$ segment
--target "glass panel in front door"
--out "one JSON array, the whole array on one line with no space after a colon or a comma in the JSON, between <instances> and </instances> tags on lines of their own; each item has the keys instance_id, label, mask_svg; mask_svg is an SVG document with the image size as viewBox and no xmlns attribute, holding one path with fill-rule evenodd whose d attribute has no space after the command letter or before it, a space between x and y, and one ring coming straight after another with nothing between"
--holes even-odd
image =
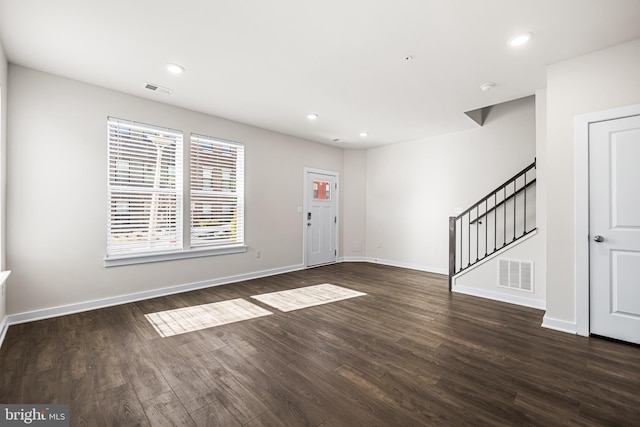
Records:
<instances>
[{"instance_id":1,"label":"glass panel in front door","mask_svg":"<svg viewBox=\"0 0 640 427\"><path fill-rule=\"evenodd\" d=\"M330 182L314 180L312 184L313 194L313 200L322 200L331 201L331 186Z\"/></svg>"}]
</instances>

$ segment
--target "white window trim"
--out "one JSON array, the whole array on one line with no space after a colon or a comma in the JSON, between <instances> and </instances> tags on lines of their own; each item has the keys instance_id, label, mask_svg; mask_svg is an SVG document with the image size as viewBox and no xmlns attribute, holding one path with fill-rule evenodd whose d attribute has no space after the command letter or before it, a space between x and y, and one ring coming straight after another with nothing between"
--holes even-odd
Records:
<instances>
[{"instance_id":1,"label":"white window trim","mask_svg":"<svg viewBox=\"0 0 640 427\"><path fill-rule=\"evenodd\" d=\"M242 253L247 252L248 247L244 242L244 232L243 234L243 242L235 244L205 247L189 247L185 246L179 249L171 249L163 251L145 252L134 252L130 253L105 255L103 262L104 267L111 267L177 260ZM182 146L183 152L181 157L187 161L182 169L183 176L181 177L182 185L182 202L185 205L190 205L190 190L186 184L190 179L188 176L190 169L189 163L190 155L190 151L184 137L185 132L182 132L184 142ZM185 216L181 215L181 226L183 237L190 229L190 220L185 221ZM240 196L242 201L241 206L241 211L244 219L244 184L243 187L243 192ZM242 146L243 144L211 137L206 137L222 142L226 142ZM123 122L138 123L130 120L109 117L108 119L122 120ZM192 137L202 135L191 134Z\"/></svg>"},{"instance_id":2,"label":"white window trim","mask_svg":"<svg viewBox=\"0 0 640 427\"><path fill-rule=\"evenodd\" d=\"M247 245L240 245L236 246L230 246L210 248L200 249L201 248L176 251L149 253L145 254L141 253L118 256L112 256L108 258L104 257L104 267L110 267L168 261L193 258L205 257L239 253L243 253L247 251Z\"/></svg>"}]
</instances>

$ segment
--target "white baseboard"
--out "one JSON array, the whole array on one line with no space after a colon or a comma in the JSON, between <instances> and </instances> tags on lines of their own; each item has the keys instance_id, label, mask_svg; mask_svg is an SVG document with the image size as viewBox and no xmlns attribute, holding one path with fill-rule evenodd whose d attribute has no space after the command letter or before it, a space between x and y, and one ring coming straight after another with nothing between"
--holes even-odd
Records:
<instances>
[{"instance_id":1,"label":"white baseboard","mask_svg":"<svg viewBox=\"0 0 640 427\"><path fill-rule=\"evenodd\" d=\"M305 268L303 264L243 274L216 279L180 285L170 287L101 299L89 301L10 315L5 318L4 322L7 326L55 317L102 308L144 300L169 295L200 289L234 283L242 281L265 277L301 270Z\"/></svg>"},{"instance_id":2,"label":"white baseboard","mask_svg":"<svg viewBox=\"0 0 640 427\"><path fill-rule=\"evenodd\" d=\"M577 334L577 327L575 322L568 322L563 320L555 319L545 315L543 318L543 322L541 326L545 328L567 333L573 334Z\"/></svg>"},{"instance_id":3,"label":"white baseboard","mask_svg":"<svg viewBox=\"0 0 640 427\"><path fill-rule=\"evenodd\" d=\"M365 257L340 257L338 260L338 262L371 262L369 258Z\"/></svg>"},{"instance_id":4,"label":"white baseboard","mask_svg":"<svg viewBox=\"0 0 640 427\"><path fill-rule=\"evenodd\" d=\"M546 309L545 301L524 297L492 291L464 286L459 285L455 285L451 288L453 292L479 297L493 300L532 308L542 310Z\"/></svg>"},{"instance_id":5,"label":"white baseboard","mask_svg":"<svg viewBox=\"0 0 640 427\"><path fill-rule=\"evenodd\" d=\"M444 275L448 275L448 268L441 268L423 265L420 265L396 261L377 258L367 257L357 258L345 257L344 260L346 262L365 262L409 269L414 270Z\"/></svg>"}]
</instances>

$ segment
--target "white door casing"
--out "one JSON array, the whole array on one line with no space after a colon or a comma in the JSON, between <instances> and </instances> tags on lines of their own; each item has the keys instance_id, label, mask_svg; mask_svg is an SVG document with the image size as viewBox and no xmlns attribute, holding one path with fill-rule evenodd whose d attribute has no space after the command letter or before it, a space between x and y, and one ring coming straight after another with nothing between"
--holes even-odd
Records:
<instances>
[{"instance_id":1,"label":"white door casing","mask_svg":"<svg viewBox=\"0 0 640 427\"><path fill-rule=\"evenodd\" d=\"M590 333L640 344L640 187L640 115L593 123L589 124L589 185L590 275L589 279L590 313Z\"/></svg>"},{"instance_id":2,"label":"white door casing","mask_svg":"<svg viewBox=\"0 0 640 427\"><path fill-rule=\"evenodd\" d=\"M550 319L546 314L543 324L554 329L589 337L590 331L590 289L589 282L590 274L589 253L590 249L589 210L589 136L590 124L640 115L640 104L628 106L620 107L577 115L574 122L575 130L574 136L575 140L574 186L575 192L574 204L575 218L574 241L575 253L574 261L575 283L575 323L569 319Z\"/></svg>"},{"instance_id":3,"label":"white door casing","mask_svg":"<svg viewBox=\"0 0 640 427\"><path fill-rule=\"evenodd\" d=\"M338 202L338 172L325 171L305 168L305 189L304 193L305 201L304 217L305 237L304 257L306 266L309 267L336 262L337 258Z\"/></svg>"}]
</instances>

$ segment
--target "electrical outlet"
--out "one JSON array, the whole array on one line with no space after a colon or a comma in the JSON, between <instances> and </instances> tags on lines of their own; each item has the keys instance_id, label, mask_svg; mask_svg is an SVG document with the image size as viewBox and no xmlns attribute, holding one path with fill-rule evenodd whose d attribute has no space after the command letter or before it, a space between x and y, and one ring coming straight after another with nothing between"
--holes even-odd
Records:
<instances>
[{"instance_id":1,"label":"electrical outlet","mask_svg":"<svg viewBox=\"0 0 640 427\"><path fill-rule=\"evenodd\" d=\"M256 251L255 253L255 257L258 258L262 257L261 256L261 252L260 251Z\"/></svg>"}]
</instances>

